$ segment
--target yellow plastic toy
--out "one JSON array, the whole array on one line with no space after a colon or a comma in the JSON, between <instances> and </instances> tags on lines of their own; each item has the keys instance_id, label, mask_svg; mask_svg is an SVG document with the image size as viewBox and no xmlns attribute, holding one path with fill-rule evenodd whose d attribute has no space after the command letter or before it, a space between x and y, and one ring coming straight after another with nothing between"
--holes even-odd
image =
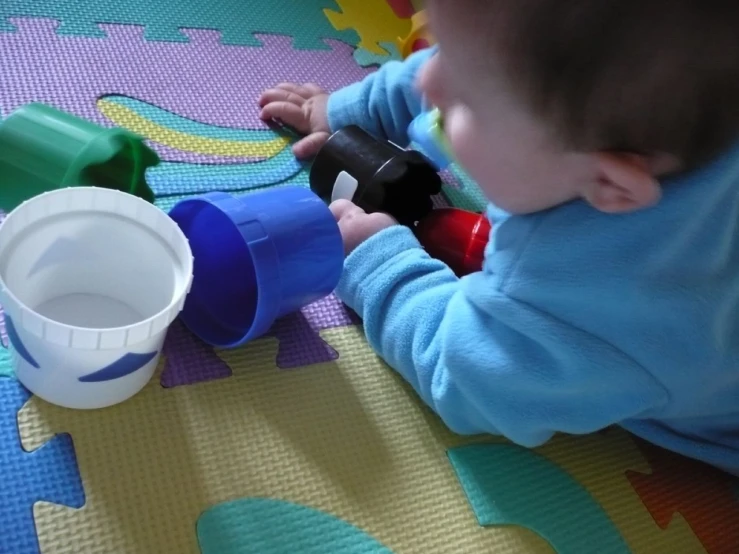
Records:
<instances>
[{"instance_id":1,"label":"yellow plastic toy","mask_svg":"<svg viewBox=\"0 0 739 554\"><path fill-rule=\"evenodd\" d=\"M424 48L434 45L436 42L428 28L427 18L424 9L415 13L411 18L411 32L405 37L400 37L396 40L400 54L404 60L413 53Z\"/></svg>"}]
</instances>

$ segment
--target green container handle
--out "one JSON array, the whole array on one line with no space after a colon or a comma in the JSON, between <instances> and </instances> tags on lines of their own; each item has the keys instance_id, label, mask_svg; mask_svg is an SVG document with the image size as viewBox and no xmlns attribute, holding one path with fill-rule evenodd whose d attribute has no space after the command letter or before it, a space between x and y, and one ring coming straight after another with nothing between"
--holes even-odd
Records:
<instances>
[{"instance_id":1,"label":"green container handle","mask_svg":"<svg viewBox=\"0 0 739 554\"><path fill-rule=\"evenodd\" d=\"M115 189L132 194L150 202L154 202L154 195L145 180L146 169L159 163L158 155L144 144L142 137L119 128L105 128L43 104L33 103L21 107L0 123L0 208L7 213L25 201L42 193L64 187L81 186L94 186Z\"/></svg>"}]
</instances>

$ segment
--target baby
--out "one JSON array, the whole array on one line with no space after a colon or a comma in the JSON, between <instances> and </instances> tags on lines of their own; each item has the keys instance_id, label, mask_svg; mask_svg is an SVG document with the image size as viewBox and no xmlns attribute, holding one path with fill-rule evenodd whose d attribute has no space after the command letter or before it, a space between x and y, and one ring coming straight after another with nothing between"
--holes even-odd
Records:
<instances>
[{"instance_id":1,"label":"baby","mask_svg":"<svg viewBox=\"0 0 739 554\"><path fill-rule=\"evenodd\" d=\"M543 444L556 433L585 434L616 424L653 443L739 474L739 31L739 2L716 0L646 0L428 0L426 8L439 47L418 52L403 62L390 62L364 80L330 94L313 85L282 84L262 93L262 118L279 120L307 136L293 146L297 157L312 157L332 132L351 123L400 144L408 144L407 125L427 104L441 109L447 142L456 159L479 184L491 202L487 214L493 226L482 271L459 279L445 264L428 256L411 231L385 214L367 214L346 200L332 204L348 253L338 295L362 317L370 345L406 379L452 431L462 434L493 433L529 448Z\"/></svg>"}]
</instances>

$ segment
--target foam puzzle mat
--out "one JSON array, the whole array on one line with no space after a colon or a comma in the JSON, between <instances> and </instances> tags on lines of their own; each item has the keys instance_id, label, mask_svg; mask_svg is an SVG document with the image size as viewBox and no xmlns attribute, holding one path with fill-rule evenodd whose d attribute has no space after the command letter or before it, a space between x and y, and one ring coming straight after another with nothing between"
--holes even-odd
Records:
<instances>
[{"instance_id":1,"label":"foam puzzle mat","mask_svg":"<svg viewBox=\"0 0 739 554\"><path fill-rule=\"evenodd\" d=\"M722 473L640 442L616 427L587 437L558 437L540 449L527 450L493 437L460 437L449 432L367 345L359 321L333 295L279 321L266 337L236 350L215 350L199 341L178 322L171 327L156 377L133 399L111 408L89 412L60 409L33 397L14 379L6 350L0 348L0 554L285 554L291 553L700 554L739 554L739 484ZM410 29L410 17L420 5L407 0L37 0L1 0L0 5L0 117L31 101L41 101L104 125L125 127L145 137L163 160L147 176L161 209L167 210L180 199L214 189L246 194L265 186L308 185L308 167L290 154L291 137L259 122L256 98L261 90L280 81L313 81L331 91L359 79L399 54L395 39ZM457 167L445 172L445 189L437 202L479 211L485 203L478 189Z\"/></svg>"}]
</instances>

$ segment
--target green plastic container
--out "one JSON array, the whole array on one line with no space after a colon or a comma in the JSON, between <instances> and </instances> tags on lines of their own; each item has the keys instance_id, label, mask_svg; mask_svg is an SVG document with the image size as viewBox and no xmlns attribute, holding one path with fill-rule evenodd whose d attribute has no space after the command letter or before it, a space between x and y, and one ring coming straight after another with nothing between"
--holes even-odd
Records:
<instances>
[{"instance_id":1,"label":"green plastic container","mask_svg":"<svg viewBox=\"0 0 739 554\"><path fill-rule=\"evenodd\" d=\"M139 136L119 128L105 128L43 104L33 103L21 107L0 124L0 208L7 213L25 201L39 194L59 188L77 186L94 186L115 189L132 194L150 202L154 202L154 196L145 179L146 169L159 163L159 158Z\"/></svg>"}]
</instances>

